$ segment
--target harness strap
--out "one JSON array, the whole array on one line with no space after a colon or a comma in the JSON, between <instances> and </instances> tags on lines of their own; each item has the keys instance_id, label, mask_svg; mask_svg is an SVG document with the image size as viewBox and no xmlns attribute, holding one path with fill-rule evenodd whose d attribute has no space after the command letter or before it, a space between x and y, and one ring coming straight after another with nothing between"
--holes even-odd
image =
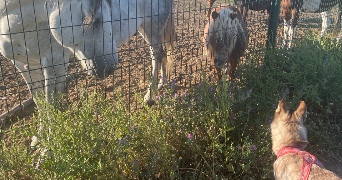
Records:
<instances>
[{"instance_id":1,"label":"harness strap","mask_svg":"<svg viewBox=\"0 0 342 180\"><path fill-rule=\"evenodd\" d=\"M321 167L321 168L325 168L324 167L320 161L314 156L307 152L301 147L294 147L288 146L279 150L277 155L277 159L286 154L293 153L295 153L301 155L303 159L303 164L301 174L301 180L308 180L312 164L315 164Z\"/></svg>"}]
</instances>

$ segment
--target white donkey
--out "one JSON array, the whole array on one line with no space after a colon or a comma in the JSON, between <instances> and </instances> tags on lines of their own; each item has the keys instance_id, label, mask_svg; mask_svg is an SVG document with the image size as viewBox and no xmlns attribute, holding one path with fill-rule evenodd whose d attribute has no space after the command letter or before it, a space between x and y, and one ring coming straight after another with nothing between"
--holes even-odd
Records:
<instances>
[{"instance_id":1,"label":"white donkey","mask_svg":"<svg viewBox=\"0 0 342 180\"><path fill-rule=\"evenodd\" d=\"M104 78L112 72L118 61L117 47L126 42L138 31L150 45L152 60L152 81L145 96L145 102L149 103L153 102L152 97L152 83L156 83L160 67L162 71L162 76L169 75L172 68L171 52L175 30L173 14L173 0L81 0L0 0L0 51L6 58L11 59L13 63L21 73L25 80L32 95L40 94L41 91L46 93L46 100L49 104L58 96L57 92L63 92L70 55L74 54L81 61L83 68L87 69L88 74L95 75L99 78ZM38 137L33 137L31 145L34 148L38 141Z\"/></svg>"}]
</instances>

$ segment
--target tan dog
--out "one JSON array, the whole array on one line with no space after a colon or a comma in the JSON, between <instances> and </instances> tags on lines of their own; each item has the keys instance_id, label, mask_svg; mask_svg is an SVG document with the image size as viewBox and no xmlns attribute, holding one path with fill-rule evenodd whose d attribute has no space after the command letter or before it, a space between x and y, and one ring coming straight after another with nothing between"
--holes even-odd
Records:
<instances>
[{"instance_id":1,"label":"tan dog","mask_svg":"<svg viewBox=\"0 0 342 180\"><path fill-rule=\"evenodd\" d=\"M277 180L303 180L307 179L312 180L332 180L341 179L336 174L328 170L324 169L323 165L313 156L303 150L308 145L307 136L307 132L304 125L307 115L307 109L303 100L295 111L288 108L284 99L282 99L279 104L274 116L274 119L271 125L272 141L272 150L278 157L273 166L275 178Z\"/></svg>"}]
</instances>

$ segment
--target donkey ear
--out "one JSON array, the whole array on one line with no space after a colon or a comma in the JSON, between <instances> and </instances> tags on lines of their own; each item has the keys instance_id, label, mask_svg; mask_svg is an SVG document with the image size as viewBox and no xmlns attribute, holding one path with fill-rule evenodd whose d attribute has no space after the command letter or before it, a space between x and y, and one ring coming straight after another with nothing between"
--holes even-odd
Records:
<instances>
[{"instance_id":1,"label":"donkey ear","mask_svg":"<svg viewBox=\"0 0 342 180\"><path fill-rule=\"evenodd\" d=\"M304 101L301 101L300 105L299 106L296 111L296 114L302 118L304 122L306 120L307 116L307 109L306 105Z\"/></svg>"},{"instance_id":2,"label":"donkey ear","mask_svg":"<svg viewBox=\"0 0 342 180\"><path fill-rule=\"evenodd\" d=\"M233 13L230 13L230 16L233 21L237 16L237 14L235 10Z\"/></svg>"},{"instance_id":3,"label":"donkey ear","mask_svg":"<svg viewBox=\"0 0 342 180\"><path fill-rule=\"evenodd\" d=\"M279 102L278 107L276 110L277 113L284 112L288 111L287 110L286 100L284 98Z\"/></svg>"},{"instance_id":4,"label":"donkey ear","mask_svg":"<svg viewBox=\"0 0 342 180\"><path fill-rule=\"evenodd\" d=\"M215 11L213 11L212 14L212 18L215 19L220 15Z\"/></svg>"}]
</instances>

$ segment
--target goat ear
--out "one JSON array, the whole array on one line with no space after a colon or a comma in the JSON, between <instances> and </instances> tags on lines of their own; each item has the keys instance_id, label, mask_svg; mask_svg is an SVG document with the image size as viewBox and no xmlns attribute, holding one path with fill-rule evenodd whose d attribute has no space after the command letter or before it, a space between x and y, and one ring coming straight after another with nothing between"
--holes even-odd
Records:
<instances>
[{"instance_id":1,"label":"goat ear","mask_svg":"<svg viewBox=\"0 0 342 180\"><path fill-rule=\"evenodd\" d=\"M220 15L215 11L213 11L212 14L212 18L215 19Z\"/></svg>"},{"instance_id":2,"label":"goat ear","mask_svg":"<svg viewBox=\"0 0 342 180\"><path fill-rule=\"evenodd\" d=\"M288 111L287 110L286 100L284 98L279 102L278 107L276 110L277 113L284 112Z\"/></svg>"},{"instance_id":3,"label":"goat ear","mask_svg":"<svg viewBox=\"0 0 342 180\"><path fill-rule=\"evenodd\" d=\"M230 16L233 21L237 16L237 12L235 11L232 13L230 13Z\"/></svg>"},{"instance_id":4,"label":"goat ear","mask_svg":"<svg viewBox=\"0 0 342 180\"><path fill-rule=\"evenodd\" d=\"M299 106L296 111L297 115L301 117L303 120L304 121L306 120L307 116L307 109L306 105L304 101L301 101L300 105Z\"/></svg>"}]
</instances>

